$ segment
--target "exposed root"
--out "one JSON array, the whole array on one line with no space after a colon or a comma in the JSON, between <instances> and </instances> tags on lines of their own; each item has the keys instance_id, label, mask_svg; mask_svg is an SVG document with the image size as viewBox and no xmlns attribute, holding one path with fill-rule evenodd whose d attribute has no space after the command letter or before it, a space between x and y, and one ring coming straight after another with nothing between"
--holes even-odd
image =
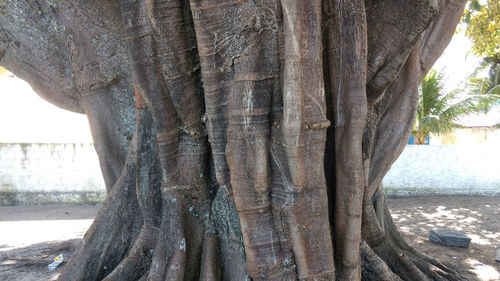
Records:
<instances>
[{"instance_id":1,"label":"exposed root","mask_svg":"<svg viewBox=\"0 0 500 281\"><path fill-rule=\"evenodd\" d=\"M377 255L386 263L393 272L400 276L403 280L412 281L428 281L430 280L412 261L406 254L404 251L402 251L389 240L386 240L377 246L372 248Z\"/></svg>"},{"instance_id":2,"label":"exposed root","mask_svg":"<svg viewBox=\"0 0 500 281\"><path fill-rule=\"evenodd\" d=\"M188 215L176 214L167 209L164 213L162 224L158 236L156 246L153 251L153 258L147 280L151 281L176 280L220 280L220 271L217 256L219 253L214 235L199 217L191 217Z\"/></svg>"},{"instance_id":3,"label":"exposed root","mask_svg":"<svg viewBox=\"0 0 500 281\"><path fill-rule=\"evenodd\" d=\"M401 235L394 223L391 216L386 204L384 204L383 210L384 216L387 232L391 239L399 248L404 250L415 265L430 278L433 280L444 280L456 281L468 280L463 277L459 275L456 271L440 262L421 253L410 246L406 242Z\"/></svg>"},{"instance_id":4,"label":"exposed root","mask_svg":"<svg viewBox=\"0 0 500 281\"><path fill-rule=\"evenodd\" d=\"M138 234L142 221L140 213L136 213L139 209L135 191L135 179L137 140L137 133L132 139L127 157L122 173L107 198L93 223L85 235L80 246L75 252L69 261L63 273L59 276L58 280L63 281L96 280L102 279L105 276L121 261Z\"/></svg>"},{"instance_id":5,"label":"exposed root","mask_svg":"<svg viewBox=\"0 0 500 281\"><path fill-rule=\"evenodd\" d=\"M178 252L178 250L181 246L179 236L182 236L182 234L178 234L179 230L170 229L170 223L172 223L169 219L169 214L165 208L162 217L162 222L160 227L160 231L158 235L158 240L154 249L154 252L150 270L148 274L147 280L150 281L163 280L167 280L165 277L169 263L168 265L168 255L170 250ZM176 267L170 264L172 270L180 271L182 265L182 270L184 270L184 261L178 260L186 255L182 255L181 257L177 256L177 263ZM175 241L177 245L174 250L174 245L170 245ZM171 233L168 231L173 230ZM177 280L175 279L169 279L172 280ZM173 273L171 271L171 276Z\"/></svg>"},{"instance_id":6,"label":"exposed root","mask_svg":"<svg viewBox=\"0 0 500 281\"><path fill-rule=\"evenodd\" d=\"M436 281L440 280L457 281L466 281L467 279L461 276L455 271L449 268L437 261L429 258L421 254L417 256L412 253L407 253L407 254L415 265L427 276L431 279Z\"/></svg>"},{"instance_id":7,"label":"exposed root","mask_svg":"<svg viewBox=\"0 0 500 281\"><path fill-rule=\"evenodd\" d=\"M393 273L384 261L378 257L376 253L370 248L366 242L363 242L361 246L362 272L362 280L367 281L400 281L401 279L400 277Z\"/></svg>"},{"instance_id":8,"label":"exposed root","mask_svg":"<svg viewBox=\"0 0 500 281\"><path fill-rule=\"evenodd\" d=\"M141 96L136 87L135 89L136 99L136 123L137 139L138 143L137 148L136 188L137 198L143 219L143 224L137 238L126 256L103 281L137 280L148 271L159 231L157 227L159 218L157 211L161 206L158 201L160 194L158 178L153 174L159 172L159 165L157 157L157 145L155 139L155 131L152 125L152 117L150 112L145 105Z\"/></svg>"},{"instance_id":9,"label":"exposed root","mask_svg":"<svg viewBox=\"0 0 500 281\"><path fill-rule=\"evenodd\" d=\"M384 199L383 190L379 190L379 196L370 201L365 197L363 209L364 213L363 222L363 228L364 238L373 250L387 265L390 269L404 280L440 280L461 281L466 280L453 270L439 262L424 255L418 252L407 244L403 239L393 221ZM376 209L373 204L377 205Z\"/></svg>"},{"instance_id":10,"label":"exposed root","mask_svg":"<svg viewBox=\"0 0 500 281\"><path fill-rule=\"evenodd\" d=\"M115 268L103 281L137 280L146 273L149 268L154 247L158 233L158 229L148 225L143 225L139 235L128 254Z\"/></svg>"}]
</instances>

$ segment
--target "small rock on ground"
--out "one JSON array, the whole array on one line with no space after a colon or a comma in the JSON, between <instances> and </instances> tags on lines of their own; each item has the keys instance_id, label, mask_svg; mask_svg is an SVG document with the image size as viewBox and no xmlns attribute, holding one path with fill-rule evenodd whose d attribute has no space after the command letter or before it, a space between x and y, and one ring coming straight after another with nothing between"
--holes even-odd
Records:
<instances>
[{"instance_id":1,"label":"small rock on ground","mask_svg":"<svg viewBox=\"0 0 500 281\"><path fill-rule=\"evenodd\" d=\"M467 237L465 233L453 230L445 229L439 229L435 230L431 230L429 236L429 240L436 243L446 246L455 247L467 248L471 242L471 238Z\"/></svg>"}]
</instances>

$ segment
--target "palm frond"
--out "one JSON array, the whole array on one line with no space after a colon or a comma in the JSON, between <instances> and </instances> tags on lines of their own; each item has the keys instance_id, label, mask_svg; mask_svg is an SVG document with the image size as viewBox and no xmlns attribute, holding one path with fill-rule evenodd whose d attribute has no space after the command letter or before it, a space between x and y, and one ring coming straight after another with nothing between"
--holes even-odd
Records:
<instances>
[{"instance_id":1,"label":"palm frond","mask_svg":"<svg viewBox=\"0 0 500 281\"><path fill-rule=\"evenodd\" d=\"M419 102L417 110L417 116L414 131L420 135L426 135L429 133L442 134L447 133L456 128L461 128L465 127L456 121L461 117L468 114L478 112L487 112L494 106L500 105L500 84L490 88L488 79L471 78L467 91L468 95L464 98L459 97L460 90L456 90L442 95L442 82L443 76L434 70L431 70L420 85Z\"/></svg>"},{"instance_id":2,"label":"palm frond","mask_svg":"<svg viewBox=\"0 0 500 281\"><path fill-rule=\"evenodd\" d=\"M420 126L423 128L422 131L427 132L431 132L436 134L439 135L451 132L453 129L462 127L462 126L450 120L444 119L436 115L428 115L430 116L425 116L421 121L421 122Z\"/></svg>"},{"instance_id":3,"label":"palm frond","mask_svg":"<svg viewBox=\"0 0 500 281\"><path fill-rule=\"evenodd\" d=\"M500 84L498 85L497 85L490 89L486 94L489 95L496 95L500 96Z\"/></svg>"},{"instance_id":4,"label":"palm frond","mask_svg":"<svg viewBox=\"0 0 500 281\"><path fill-rule=\"evenodd\" d=\"M440 91L442 90L442 79L443 79L442 75L437 73L435 70L431 70L423 80L421 84L421 106L423 115L431 114L431 111L439 102Z\"/></svg>"},{"instance_id":5,"label":"palm frond","mask_svg":"<svg viewBox=\"0 0 500 281\"><path fill-rule=\"evenodd\" d=\"M493 63L492 58L488 57L486 57L481 60L476 68L469 74L467 78L469 79L477 77L478 73L486 69L491 67L492 63Z\"/></svg>"},{"instance_id":6,"label":"palm frond","mask_svg":"<svg viewBox=\"0 0 500 281\"><path fill-rule=\"evenodd\" d=\"M455 120L459 117L472 113L477 112L486 112L494 106L495 106L500 99L500 95L490 94L481 94L479 95L473 95L466 98L456 103L451 105L439 115L448 120Z\"/></svg>"}]
</instances>

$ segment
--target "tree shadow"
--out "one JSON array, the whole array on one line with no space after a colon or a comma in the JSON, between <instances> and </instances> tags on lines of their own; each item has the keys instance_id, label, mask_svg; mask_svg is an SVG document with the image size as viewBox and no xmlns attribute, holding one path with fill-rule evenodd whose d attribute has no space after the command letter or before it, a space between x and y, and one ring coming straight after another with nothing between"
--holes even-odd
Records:
<instances>
[{"instance_id":1,"label":"tree shadow","mask_svg":"<svg viewBox=\"0 0 500 281\"><path fill-rule=\"evenodd\" d=\"M81 240L80 238L62 241L37 243L26 247L18 248L0 252L0 280L22 280L26 281L45 280L56 280L61 271L61 269L69 259ZM63 254L64 258L63 262L59 267L52 271L50 271L47 267L58 254ZM0 248L4 245L0 245Z\"/></svg>"},{"instance_id":2,"label":"tree shadow","mask_svg":"<svg viewBox=\"0 0 500 281\"><path fill-rule=\"evenodd\" d=\"M39 206L4 206L0 207L0 260L0 280L32 281L45 280L55 280L68 260L81 239L69 239L76 237L81 237L93 220L100 206L80 205L41 205ZM53 271L49 271L47 267L53 260L53 258L62 253L64 257L63 263Z\"/></svg>"},{"instance_id":3,"label":"tree shadow","mask_svg":"<svg viewBox=\"0 0 500 281\"><path fill-rule=\"evenodd\" d=\"M500 280L500 263L495 261L494 252L495 247L500 246L500 197L460 197L421 197L388 199L388 203L394 221L399 228L406 241L413 247L425 254L453 267L470 280ZM429 230L440 228L452 229L465 232L472 240L468 248L447 247L428 241Z\"/></svg>"}]
</instances>

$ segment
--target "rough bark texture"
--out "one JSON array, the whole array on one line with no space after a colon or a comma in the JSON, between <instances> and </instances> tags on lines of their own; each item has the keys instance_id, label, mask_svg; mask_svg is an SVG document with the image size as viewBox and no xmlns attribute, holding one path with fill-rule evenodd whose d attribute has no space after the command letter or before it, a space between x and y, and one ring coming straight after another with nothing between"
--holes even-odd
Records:
<instances>
[{"instance_id":1,"label":"rough bark texture","mask_svg":"<svg viewBox=\"0 0 500 281\"><path fill-rule=\"evenodd\" d=\"M30 83L41 96L62 108L87 114L109 195L91 227L58 280L392 280L464 280L451 269L409 247L401 237L392 220L384 199L382 179L405 146L415 118L418 84L448 43L461 14L465 0L435 0L399 1L393 0L98 0L36 0L32 1L0 1L0 64Z\"/></svg>"}]
</instances>

